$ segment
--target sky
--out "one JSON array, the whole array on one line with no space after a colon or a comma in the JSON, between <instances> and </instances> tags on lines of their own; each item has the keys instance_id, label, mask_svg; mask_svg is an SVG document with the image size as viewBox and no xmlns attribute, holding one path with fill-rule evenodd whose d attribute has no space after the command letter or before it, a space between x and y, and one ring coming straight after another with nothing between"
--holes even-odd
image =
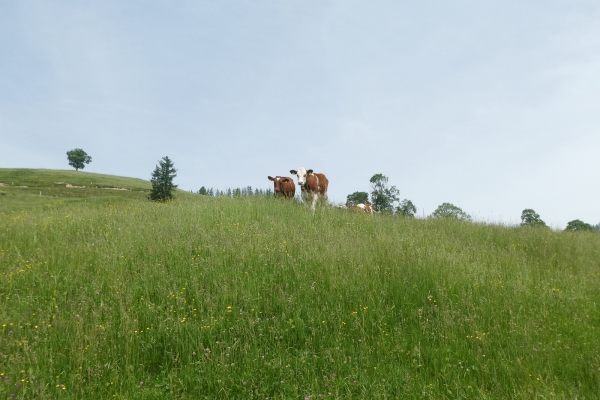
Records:
<instances>
[{"instance_id":1,"label":"sky","mask_svg":"<svg viewBox=\"0 0 600 400\"><path fill-rule=\"evenodd\" d=\"M370 191L369 177L382 172L400 191L400 199L410 199L424 217L446 201L456 205L480 221L518 225L522 210L532 207L548 225L560 230L576 218L595 225L600 221L600 2L584 0L480 1L279 1L9 1L0 1L0 168L34 168L69 169L66 151L82 147L93 159L84 171L148 179L160 158L170 156L178 170L176 181L181 189L197 191L201 186L223 189L246 186L270 188L267 176L290 176L289 170L303 167L328 175L330 200L341 204L352 191Z\"/></svg>"}]
</instances>

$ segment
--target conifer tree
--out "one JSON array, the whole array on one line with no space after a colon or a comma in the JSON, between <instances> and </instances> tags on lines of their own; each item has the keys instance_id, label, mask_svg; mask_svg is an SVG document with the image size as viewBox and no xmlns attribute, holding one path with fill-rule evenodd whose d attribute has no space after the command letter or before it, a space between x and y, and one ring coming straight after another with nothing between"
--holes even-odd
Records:
<instances>
[{"instance_id":1,"label":"conifer tree","mask_svg":"<svg viewBox=\"0 0 600 400\"><path fill-rule=\"evenodd\" d=\"M152 184L152 189L149 198L150 200L164 202L174 198L172 191L178 186L173 184L173 178L177 176L176 174L177 170L175 169L172 161L165 155L159 162L152 174L151 182Z\"/></svg>"}]
</instances>

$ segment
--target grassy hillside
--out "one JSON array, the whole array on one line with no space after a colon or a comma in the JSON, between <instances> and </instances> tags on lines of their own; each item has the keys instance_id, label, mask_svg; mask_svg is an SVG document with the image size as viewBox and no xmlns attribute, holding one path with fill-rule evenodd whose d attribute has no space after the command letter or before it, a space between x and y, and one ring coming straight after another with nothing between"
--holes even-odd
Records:
<instances>
[{"instance_id":1,"label":"grassy hillside","mask_svg":"<svg viewBox=\"0 0 600 400\"><path fill-rule=\"evenodd\" d=\"M118 199L146 199L151 186L149 181L138 179L70 170L22 169L8 169L0 168L0 212L16 211L50 205L62 204L66 202L95 200Z\"/></svg>"},{"instance_id":2,"label":"grassy hillside","mask_svg":"<svg viewBox=\"0 0 600 400\"><path fill-rule=\"evenodd\" d=\"M320 208L314 215L301 204L269 198L218 199L191 194L166 205L143 200L76 202L61 207L34 209L0 216L0 373L0 397L32 398L215 399L294 399L481 398L498 399L565 398L596 399L600 390L600 236L595 232L577 234L454 222L360 215L332 208Z\"/></svg>"}]
</instances>

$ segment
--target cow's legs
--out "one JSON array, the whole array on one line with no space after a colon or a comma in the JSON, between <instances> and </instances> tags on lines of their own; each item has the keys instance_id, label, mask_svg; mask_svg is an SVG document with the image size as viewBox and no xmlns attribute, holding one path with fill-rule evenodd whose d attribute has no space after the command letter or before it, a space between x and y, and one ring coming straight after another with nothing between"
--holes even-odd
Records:
<instances>
[{"instance_id":1,"label":"cow's legs","mask_svg":"<svg viewBox=\"0 0 600 400\"><path fill-rule=\"evenodd\" d=\"M315 211L316 203L318 199L319 196L317 194L313 196L311 208L314 212Z\"/></svg>"}]
</instances>

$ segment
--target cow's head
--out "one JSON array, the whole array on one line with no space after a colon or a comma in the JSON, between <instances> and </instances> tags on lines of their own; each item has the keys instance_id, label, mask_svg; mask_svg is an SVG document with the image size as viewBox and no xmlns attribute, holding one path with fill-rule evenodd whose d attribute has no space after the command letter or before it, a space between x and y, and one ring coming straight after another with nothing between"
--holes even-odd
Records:
<instances>
[{"instance_id":1,"label":"cow's head","mask_svg":"<svg viewBox=\"0 0 600 400\"><path fill-rule=\"evenodd\" d=\"M274 182L274 191L276 192L280 192L284 191L283 184L290 181L290 178L278 176L274 177L268 176L269 180Z\"/></svg>"},{"instance_id":2,"label":"cow's head","mask_svg":"<svg viewBox=\"0 0 600 400\"><path fill-rule=\"evenodd\" d=\"M306 182L307 176L312 174L313 170L311 169L307 170L303 167L298 170L290 170L290 174L291 173L297 176L298 180L298 183L302 188Z\"/></svg>"}]
</instances>

